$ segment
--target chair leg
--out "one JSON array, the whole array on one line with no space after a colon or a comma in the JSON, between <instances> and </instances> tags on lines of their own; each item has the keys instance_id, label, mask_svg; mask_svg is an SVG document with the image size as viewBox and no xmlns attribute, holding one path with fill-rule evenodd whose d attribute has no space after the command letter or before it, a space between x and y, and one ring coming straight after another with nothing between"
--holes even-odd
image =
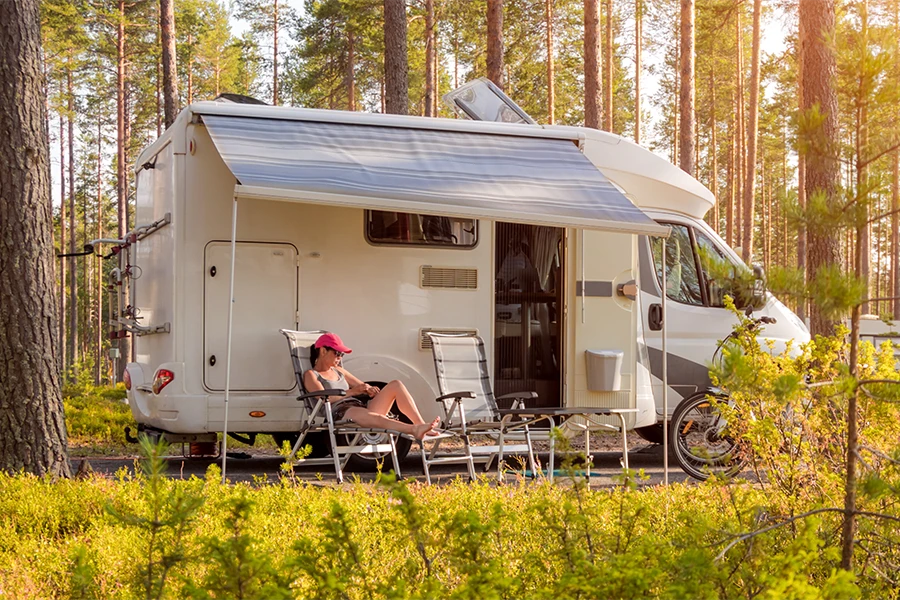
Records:
<instances>
[{"instance_id":1,"label":"chair leg","mask_svg":"<svg viewBox=\"0 0 900 600\"><path fill-rule=\"evenodd\" d=\"M463 437L464 445L467 457L467 464L469 475L470 481L474 482L476 479L474 460L471 450L469 436L464 434Z\"/></svg>"},{"instance_id":2,"label":"chair leg","mask_svg":"<svg viewBox=\"0 0 900 600\"><path fill-rule=\"evenodd\" d=\"M549 420L550 428L551 436L550 434L549 461L549 480L552 484L554 478L555 458L555 439L553 435L553 430L555 426L555 422L551 417Z\"/></svg>"},{"instance_id":3,"label":"chair leg","mask_svg":"<svg viewBox=\"0 0 900 600\"><path fill-rule=\"evenodd\" d=\"M622 435L623 455L623 465L626 470L629 470L628 445L627 447L627 432L625 420L623 413L617 413L618 418L619 417ZM664 451L668 451L665 448Z\"/></svg>"},{"instance_id":4,"label":"chair leg","mask_svg":"<svg viewBox=\"0 0 900 600\"><path fill-rule=\"evenodd\" d=\"M399 461L397 453L396 440L395 436L392 434L388 434L390 444L392 452L391 454L395 475L398 480L402 479L402 475L400 470Z\"/></svg>"},{"instance_id":5,"label":"chair leg","mask_svg":"<svg viewBox=\"0 0 900 600\"><path fill-rule=\"evenodd\" d=\"M297 441L295 442L289 455L286 459L286 461L292 461L297 452L301 446L303 441L304 441L308 431L305 431L300 434Z\"/></svg>"},{"instance_id":6,"label":"chair leg","mask_svg":"<svg viewBox=\"0 0 900 600\"><path fill-rule=\"evenodd\" d=\"M431 485L429 462L428 458L426 454L426 450L425 445L423 440L419 440L419 443L421 451L423 467L423 470L426 477L426 481L428 485Z\"/></svg>"},{"instance_id":7,"label":"chair leg","mask_svg":"<svg viewBox=\"0 0 900 600\"><path fill-rule=\"evenodd\" d=\"M536 476L536 462L533 449L533 445L529 427L525 425L525 432L526 442L528 450L528 456L533 480Z\"/></svg>"},{"instance_id":8,"label":"chair leg","mask_svg":"<svg viewBox=\"0 0 900 600\"><path fill-rule=\"evenodd\" d=\"M588 485L590 487L591 476L592 458L590 452L590 427L586 426L584 431L585 443L585 465L586 477Z\"/></svg>"},{"instance_id":9,"label":"chair leg","mask_svg":"<svg viewBox=\"0 0 900 600\"><path fill-rule=\"evenodd\" d=\"M329 436L332 446L332 453L334 466L338 484L343 484L343 479L342 466L335 433L333 428L329 426Z\"/></svg>"},{"instance_id":10,"label":"chair leg","mask_svg":"<svg viewBox=\"0 0 900 600\"><path fill-rule=\"evenodd\" d=\"M504 431L501 429L499 437L499 444L497 458L498 462L497 467L498 477L498 481L503 481L504 448L504 437L505 439Z\"/></svg>"}]
</instances>

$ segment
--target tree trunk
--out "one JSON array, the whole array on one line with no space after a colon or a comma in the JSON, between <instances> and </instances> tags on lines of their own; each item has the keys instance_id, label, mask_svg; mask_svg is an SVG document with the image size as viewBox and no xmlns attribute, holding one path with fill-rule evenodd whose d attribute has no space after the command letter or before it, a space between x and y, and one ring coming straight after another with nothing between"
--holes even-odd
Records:
<instances>
[{"instance_id":1,"label":"tree trunk","mask_svg":"<svg viewBox=\"0 0 900 600\"><path fill-rule=\"evenodd\" d=\"M717 234L720 230L720 208L718 182L718 163L717 134L716 105L716 89L715 70L713 66L710 72L710 92L711 96L710 111L710 152L712 161L710 181L710 189L714 197L714 209L713 213L714 223L713 228Z\"/></svg>"},{"instance_id":2,"label":"tree trunk","mask_svg":"<svg viewBox=\"0 0 900 600\"><path fill-rule=\"evenodd\" d=\"M348 55L346 77L346 85L348 98L347 107L348 111L356 111L356 98L355 75L355 37L352 31L348 33Z\"/></svg>"},{"instance_id":3,"label":"tree trunk","mask_svg":"<svg viewBox=\"0 0 900 600\"><path fill-rule=\"evenodd\" d=\"M839 167L835 154L837 131L837 98L833 83L836 69L836 59L830 43L834 36L835 24L835 0L800 0L800 18L804 31L801 54L801 76L803 84L802 105L803 112L808 112L817 104L823 120L816 130L809 133L814 137L813 150L807 153L805 176L806 198L810 198L815 194L824 194L827 204L838 203ZM833 228L825 230L811 227L808 232L807 280L814 280L821 267L842 264L838 231ZM814 302L810 308L810 329L813 334L831 334L837 320L834 315L825 315Z\"/></svg>"},{"instance_id":4,"label":"tree trunk","mask_svg":"<svg viewBox=\"0 0 900 600\"><path fill-rule=\"evenodd\" d=\"M753 11L752 53L751 64L750 99L748 130L747 134L746 177L744 188L742 252L742 259L747 265L751 264L753 258L755 189L756 181L758 113L760 78L760 34L761 0L754 0Z\"/></svg>"},{"instance_id":5,"label":"tree trunk","mask_svg":"<svg viewBox=\"0 0 900 600\"><path fill-rule=\"evenodd\" d=\"M425 0L425 13L426 18L425 35L425 75L424 116L429 117L435 116L434 111L434 72L435 68L434 59L434 0Z\"/></svg>"},{"instance_id":6,"label":"tree trunk","mask_svg":"<svg viewBox=\"0 0 900 600\"><path fill-rule=\"evenodd\" d=\"M119 0L119 18L116 43L117 53L117 235L118 239L123 239L127 231L127 195L126 146L125 89L126 81L125 48L125 13L124 0ZM126 365L130 357L130 341L127 337L119 340L119 355L116 372L117 380L121 380ZM125 293L124 289L119 293Z\"/></svg>"},{"instance_id":7,"label":"tree trunk","mask_svg":"<svg viewBox=\"0 0 900 600\"><path fill-rule=\"evenodd\" d=\"M74 99L74 92L72 82L71 53L70 52L66 72L67 85L68 137L68 173L69 195L69 253L76 253L75 196L74 134L74 120L75 116ZM68 261L70 299L69 306L69 334L70 364L75 367L79 361L79 346L78 293L77 264L75 257L70 257Z\"/></svg>"},{"instance_id":8,"label":"tree trunk","mask_svg":"<svg viewBox=\"0 0 900 600\"><path fill-rule=\"evenodd\" d=\"M634 129L634 139L637 144L641 144L641 90L642 52L642 35L643 13L643 0L635 0L635 78L634 82L635 90L634 120L635 124Z\"/></svg>"},{"instance_id":9,"label":"tree trunk","mask_svg":"<svg viewBox=\"0 0 900 600\"><path fill-rule=\"evenodd\" d=\"M742 246L742 209L743 191L745 184L745 141L744 114L743 45L742 8L739 4L736 13L736 104L735 108L736 116L736 127L735 168L736 185L735 183L734 241L737 246Z\"/></svg>"},{"instance_id":10,"label":"tree trunk","mask_svg":"<svg viewBox=\"0 0 900 600\"><path fill-rule=\"evenodd\" d=\"M59 258L59 332L59 347L60 373L64 380L67 376L68 362L67 341L68 337L67 316L68 312L67 307L67 258ZM60 162L60 237L59 254L66 253L67 228L66 179L65 144L65 133L63 113L60 106L59 120Z\"/></svg>"},{"instance_id":11,"label":"tree trunk","mask_svg":"<svg viewBox=\"0 0 900 600\"><path fill-rule=\"evenodd\" d=\"M488 0L487 17L487 55L486 59L487 77L502 90L504 88L503 83L503 0Z\"/></svg>"},{"instance_id":12,"label":"tree trunk","mask_svg":"<svg viewBox=\"0 0 900 600\"><path fill-rule=\"evenodd\" d=\"M553 125L555 122L555 93L554 70L554 62L553 51L554 47L553 38L553 20L554 16L553 5L553 0L546 0L545 5L546 36L547 64L547 100L548 124Z\"/></svg>"},{"instance_id":13,"label":"tree trunk","mask_svg":"<svg viewBox=\"0 0 900 600\"><path fill-rule=\"evenodd\" d=\"M695 174L694 147L695 142L694 87L694 35L695 7L694 0L681 0L680 31L680 59L679 128L679 167L690 175Z\"/></svg>"},{"instance_id":14,"label":"tree trunk","mask_svg":"<svg viewBox=\"0 0 900 600\"><path fill-rule=\"evenodd\" d=\"M891 154L892 173L891 194L891 208L892 212L891 221L891 294L894 298L891 303L893 319L900 319L900 214L897 213L900 209L900 151L894 150ZM895 32L900 31L900 2L893 0L893 23ZM895 35L894 40L895 57L900 56L900 37ZM895 75L898 69L895 58Z\"/></svg>"},{"instance_id":15,"label":"tree trunk","mask_svg":"<svg viewBox=\"0 0 900 600\"><path fill-rule=\"evenodd\" d=\"M384 31L385 49L384 60L385 82L385 112L392 114L408 114L408 69L406 0L384 0Z\"/></svg>"},{"instance_id":16,"label":"tree trunk","mask_svg":"<svg viewBox=\"0 0 900 600\"><path fill-rule=\"evenodd\" d=\"M174 0L160 0L160 24L162 44L163 87L165 124L166 130L170 127L176 118L178 110L177 74L174 11Z\"/></svg>"},{"instance_id":17,"label":"tree trunk","mask_svg":"<svg viewBox=\"0 0 900 600\"><path fill-rule=\"evenodd\" d=\"M278 0L274 0L273 9L273 100L272 102L274 106L277 106L279 102L278 73L278 43L279 21L279 15Z\"/></svg>"},{"instance_id":18,"label":"tree trunk","mask_svg":"<svg viewBox=\"0 0 900 600\"><path fill-rule=\"evenodd\" d=\"M600 23L600 17L599 0L584 0L584 56L585 68L584 79L585 99L584 103L585 127L600 128L600 60L601 56L599 31Z\"/></svg>"},{"instance_id":19,"label":"tree trunk","mask_svg":"<svg viewBox=\"0 0 900 600\"><path fill-rule=\"evenodd\" d=\"M867 95L857 99L856 161L857 159L856 180L857 191L856 199L863 207L864 213L868 222L870 197L868 187L868 168L865 162L868 154L868 113L869 91L863 89L862 84L859 89L861 94ZM870 295L869 284L870 279L871 225L867 223L858 229L861 238L858 246L861 250L858 275L862 280L867 282L864 301L861 307L861 314L867 314L870 310L868 299ZM861 15L861 42L863 52L868 53L868 20L867 1L863 0L860 7Z\"/></svg>"},{"instance_id":20,"label":"tree trunk","mask_svg":"<svg viewBox=\"0 0 900 600\"><path fill-rule=\"evenodd\" d=\"M41 58L39 4L38 0L19 0L15 2L0 2L0 114L0 228L0 470L13 473L21 470L41 476L68 477L70 472L67 454L67 440L59 378L57 374L56 304L54 274L52 210L48 164L49 154Z\"/></svg>"},{"instance_id":21,"label":"tree trunk","mask_svg":"<svg viewBox=\"0 0 900 600\"><path fill-rule=\"evenodd\" d=\"M102 382L103 346L104 333L103 316L103 264L100 258L96 256L95 261L97 269L96 294L97 313L96 318L96 341L95 384L99 386ZM97 169L96 174L97 196L97 224L96 239L102 239L104 234L103 223L102 178L102 120L98 115L97 128Z\"/></svg>"},{"instance_id":22,"label":"tree trunk","mask_svg":"<svg viewBox=\"0 0 900 600\"><path fill-rule=\"evenodd\" d=\"M735 119L733 111L729 116L728 127L728 158L726 170L726 182L728 186L727 194L725 239L728 246L733 247L734 239L734 217L735 175L736 168L735 157L735 145L736 141L735 128Z\"/></svg>"},{"instance_id":23,"label":"tree trunk","mask_svg":"<svg viewBox=\"0 0 900 600\"><path fill-rule=\"evenodd\" d=\"M604 129L612 133L614 129L614 113L613 90L614 86L613 55L613 32L612 23L613 19L612 4L612 0L606 0L605 46L604 61L604 82L605 86L604 95Z\"/></svg>"},{"instance_id":24,"label":"tree trunk","mask_svg":"<svg viewBox=\"0 0 900 600\"><path fill-rule=\"evenodd\" d=\"M187 101L188 105L193 104L193 63L194 65L193 33L189 31L187 38L188 55L187 74Z\"/></svg>"}]
</instances>

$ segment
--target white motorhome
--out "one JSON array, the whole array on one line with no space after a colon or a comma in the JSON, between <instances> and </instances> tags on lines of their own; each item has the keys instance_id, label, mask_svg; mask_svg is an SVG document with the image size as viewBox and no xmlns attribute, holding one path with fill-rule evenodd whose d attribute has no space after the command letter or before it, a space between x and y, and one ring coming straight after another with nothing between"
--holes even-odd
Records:
<instances>
[{"instance_id":1,"label":"white motorhome","mask_svg":"<svg viewBox=\"0 0 900 600\"><path fill-rule=\"evenodd\" d=\"M437 416L436 385L427 332L476 332L486 340L496 394L533 389L547 406L596 406L639 409L627 416L629 428L651 426L658 420L645 367L640 368L643 325L640 293L639 235L664 235L669 231L642 213L594 165L619 149L591 130L209 102L186 107L171 127L139 156L137 163L136 229L119 245L120 267L114 274L116 287L131 292L115 316L119 336L134 336L134 359L126 367L129 405L142 430L177 441L211 442L226 428L242 434L271 433L286 440L299 429L303 414L281 328L337 331L354 350L344 363L355 375L372 382L404 380L426 416ZM621 359L615 386L588 388L589 351L601 360Z\"/></svg>"}]
</instances>

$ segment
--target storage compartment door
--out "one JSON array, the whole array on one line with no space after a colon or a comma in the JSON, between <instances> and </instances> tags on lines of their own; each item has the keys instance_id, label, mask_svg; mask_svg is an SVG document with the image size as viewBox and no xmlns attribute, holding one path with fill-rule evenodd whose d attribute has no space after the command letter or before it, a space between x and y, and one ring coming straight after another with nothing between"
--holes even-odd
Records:
<instances>
[{"instance_id":1,"label":"storage compartment door","mask_svg":"<svg viewBox=\"0 0 900 600\"><path fill-rule=\"evenodd\" d=\"M283 335L278 330L282 328L297 329L298 285L297 249L290 244L268 243L238 243L236 247L231 379L230 388L236 391L287 391L294 387L295 381L289 354ZM204 384L209 389L217 392L225 389L231 242L211 242L206 246L205 269L204 354Z\"/></svg>"}]
</instances>

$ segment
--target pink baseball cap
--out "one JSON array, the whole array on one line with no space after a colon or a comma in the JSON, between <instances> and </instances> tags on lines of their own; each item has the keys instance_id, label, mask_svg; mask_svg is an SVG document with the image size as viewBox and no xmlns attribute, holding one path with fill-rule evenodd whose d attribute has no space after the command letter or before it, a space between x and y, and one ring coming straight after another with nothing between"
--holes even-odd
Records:
<instances>
[{"instance_id":1,"label":"pink baseball cap","mask_svg":"<svg viewBox=\"0 0 900 600\"><path fill-rule=\"evenodd\" d=\"M343 353L348 354L352 352L350 348L343 344L342 340L337 334L331 333L325 333L318 338L315 343L315 348L329 347Z\"/></svg>"}]
</instances>

